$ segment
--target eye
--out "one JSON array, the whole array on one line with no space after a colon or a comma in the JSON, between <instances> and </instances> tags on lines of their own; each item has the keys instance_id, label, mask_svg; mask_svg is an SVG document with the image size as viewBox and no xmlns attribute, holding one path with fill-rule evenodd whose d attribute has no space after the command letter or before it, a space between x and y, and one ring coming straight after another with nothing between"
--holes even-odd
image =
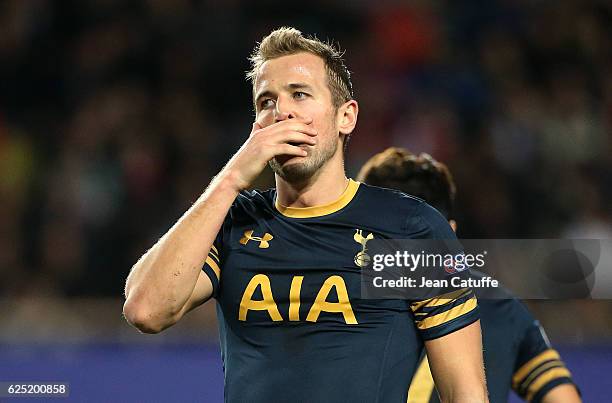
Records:
<instances>
[{"instance_id":1,"label":"eye","mask_svg":"<svg viewBox=\"0 0 612 403\"><path fill-rule=\"evenodd\" d=\"M306 93L301 91L297 91L293 93L293 97L296 99L300 100L301 99L305 99L309 94Z\"/></svg>"},{"instance_id":2,"label":"eye","mask_svg":"<svg viewBox=\"0 0 612 403\"><path fill-rule=\"evenodd\" d=\"M267 98L260 101L260 108L262 109L266 109L274 105L274 103L273 99L269 98Z\"/></svg>"}]
</instances>

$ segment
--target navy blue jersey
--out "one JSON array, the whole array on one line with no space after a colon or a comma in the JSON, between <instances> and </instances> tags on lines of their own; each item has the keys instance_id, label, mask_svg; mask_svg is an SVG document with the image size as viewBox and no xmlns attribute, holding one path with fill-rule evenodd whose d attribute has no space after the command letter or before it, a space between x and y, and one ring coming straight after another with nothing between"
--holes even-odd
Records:
<instances>
[{"instance_id":1,"label":"navy blue jersey","mask_svg":"<svg viewBox=\"0 0 612 403\"><path fill-rule=\"evenodd\" d=\"M562 362L558 353L551 347L542 327L522 303L505 290L507 299L479 299L484 352L484 360L489 398L492 403L507 402L511 388L524 399L530 402L539 402L548 391L561 384L572 383L571 374ZM426 357L424 356L411 383L408 403L440 403L435 388ZM472 276L477 278L479 274L473 271Z\"/></svg>"},{"instance_id":2,"label":"navy blue jersey","mask_svg":"<svg viewBox=\"0 0 612 403\"><path fill-rule=\"evenodd\" d=\"M306 208L287 208L277 204L275 190L242 192L233 204L203 268L213 283L220 331L220 339L225 379L225 401L231 402L405 402L409 384L415 369L425 340L440 337L469 325L478 319L478 310L473 291L467 290L423 301L361 299L360 261L358 257L369 240L378 238L411 239L450 239L456 237L445 219L434 209L422 201L395 191L368 186L351 180L346 190L338 200L325 206Z\"/></svg>"}]
</instances>

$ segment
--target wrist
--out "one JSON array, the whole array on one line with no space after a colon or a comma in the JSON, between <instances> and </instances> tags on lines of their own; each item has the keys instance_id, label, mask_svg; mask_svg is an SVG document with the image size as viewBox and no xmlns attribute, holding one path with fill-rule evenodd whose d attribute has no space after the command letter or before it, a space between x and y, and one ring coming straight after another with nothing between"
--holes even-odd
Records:
<instances>
[{"instance_id":1,"label":"wrist","mask_svg":"<svg viewBox=\"0 0 612 403\"><path fill-rule=\"evenodd\" d=\"M248 187L248 183L245 183L240 176L235 170L226 167L219 173L215 179L215 181L221 189L233 192L237 194Z\"/></svg>"}]
</instances>

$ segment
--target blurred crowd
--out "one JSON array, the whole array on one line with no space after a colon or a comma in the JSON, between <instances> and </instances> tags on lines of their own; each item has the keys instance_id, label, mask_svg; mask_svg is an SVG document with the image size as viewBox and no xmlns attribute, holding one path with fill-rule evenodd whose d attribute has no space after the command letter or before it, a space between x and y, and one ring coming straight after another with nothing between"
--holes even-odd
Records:
<instances>
[{"instance_id":1,"label":"blurred crowd","mask_svg":"<svg viewBox=\"0 0 612 403\"><path fill-rule=\"evenodd\" d=\"M199 194L248 135L253 117L250 86L243 74L249 68L247 57L256 42L277 26L288 25L338 42L345 51L360 107L359 122L348 149L347 170L352 176L369 156L393 144L429 154L448 164L458 185L457 213L462 238L612 238L612 6L605 0L566 1L560 2L516 0L440 1L336 1L314 0L308 2L151 0L89 0L85 1L3 0L0 7L0 296L119 296L131 265L163 234ZM257 187L272 186L270 172L262 177Z\"/></svg>"}]
</instances>

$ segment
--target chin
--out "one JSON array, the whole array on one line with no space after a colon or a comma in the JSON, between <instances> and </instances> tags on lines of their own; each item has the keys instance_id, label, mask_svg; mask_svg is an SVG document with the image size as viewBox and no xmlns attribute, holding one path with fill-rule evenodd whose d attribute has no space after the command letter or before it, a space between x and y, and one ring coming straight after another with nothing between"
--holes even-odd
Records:
<instances>
[{"instance_id":1,"label":"chin","mask_svg":"<svg viewBox=\"0 0 612 403\"><path fill-rule=\"evenodd\" d=\"M282 165L273 160L270 165L275 173L288 182L302 182L312 177L316 170L305 161L306 157L293 157L283 162Z\"/></svg>"},{"instance_id":2,"label":"chin","mask_svg":"<svg viewBox=\"0 0 612 403\"><path fill-rule=\"evenodd\" d=\"M294 156L287 159L283 162L280 164L283 170L284 168L290 167L294 165L306 165L307 161L307 160L309 156L308 155L306 156Z\"/></svg>"}]
</instances>

